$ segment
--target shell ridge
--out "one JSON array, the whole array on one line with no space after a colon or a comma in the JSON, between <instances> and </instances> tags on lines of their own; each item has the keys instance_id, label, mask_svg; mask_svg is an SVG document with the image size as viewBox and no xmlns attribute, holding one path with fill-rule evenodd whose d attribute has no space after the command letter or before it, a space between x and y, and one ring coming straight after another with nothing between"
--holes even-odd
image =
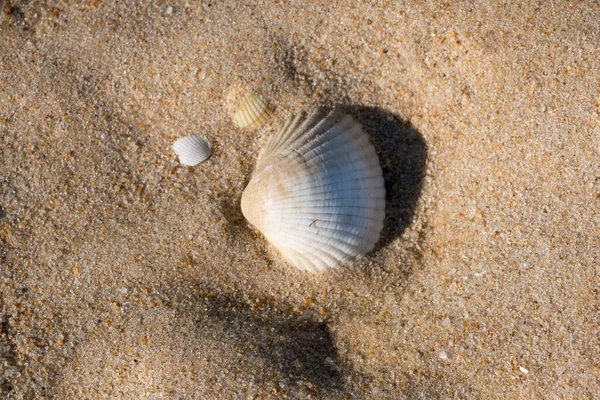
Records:
<instances>
[{"instance_id":1,"label":"shell ridge","mask_svg":"<svg viewBox=\"0 0 600 400\"><path fill-rule=\"evenodd\" d=\"M343 250L336 248L325 242L320 242L318 247L314 247L315 238L310 236L304 236L294 237L292 241L287 238L281 237L278 239L270 239L271 243L279 243L278 249L283 250L293 250L301 254L303 254L306 259L311 259L317 254L321 255L326 253L324 248L335 253L334 258L340 258L337 256L345 254Z\"/></svg>"},{"instance_id":2,"label":"shell ridge","mask_svg":"<svg viewBox=\"0 0 600 400\"><path fill-rule=\"evenodd\" d=\"M269 147L269 151L265 152L265 156L269 153L273 152L281 148L290 147L293 143L295 147L300 147L299 143L294 141L304 139L310 141L323 139L327 137L328 132L331 127L335 127L338 122L335 117L339 115L338 109L333 111L323 117L323 110L319 108L314 108L309 114L301 113L295 116L293 115L287 120L292 122L284 129L282 128L271 137L276 138ZM348 122L355 122L350 116L346 116ZM315 124L319 118L322 119ZM306 118L303 122L301 118ZM324 125L327 129L323 129Z\"/></svg>"},{"instance_id":3,"label":"shell ridge","mask_svg":"<svg viewBox=\"0 0 600 400\"><path fill-rule=\"evenodd\" d=\"M364 180L372 178L376 178L379 174L380 170L371 171L370 164L361 162L363 160L357 160L352 170L342 170L341 168L344 164L339 164L335 161L331 163L322 162L322 166L326 173L323 179L320 179L319 183L323 182L325 186L330 186L330 182L339 177L344 177L343 183L347 184L355 184L359 187L369 188L378 186L381 183L377 181L373 183L369 182L365 184ZM301 190L308 187L314 187L314 183L306 181L289 187L297 191ZM288 162L301 162L304 160L298 159L298 161L288 159ZM316 173L322 171L312 171ZM304 165L306 166L306 161L304 161ZM329 166L329 170L325 168ZM334 167L334 171L330 169Z\"/></svg>"},{"instance_id":4,"label":"shell ridge","mask_svg":"<svg viewBox=\"0 0 600 400\"><path fill-rule=\"evenodd\" d=\"M298 130L302 133L295 138L297 140L293 142L294 149L297 151L304 151L304 147L310 144L320 143L327 143L331 138L336 136L336 126L341 122L332 117L333 111L318 123L305 131ZM313 114L316 119L322 115L321 110L317 109Z\"/></svg>"},{"instance_id":5,"label":"shell ridge","mask_svg":"<svg viewBox=\"0 0 600 400\"><path fill-rule=\"evenodd\" d=\"M357 159L362 155L371 157L371 148L364 145L368 141L368 137L366 134L355 136L351 136L341 133L318 146L312 148L304 153L304 158L312 158L317 156L324 156L330 153L351 153L346 150L341 148L345 145L349 147L356 152L350 155ZM320 153L318 153L323 150L326 150Z\"/></svg>"},{"instance_id":6,"label":"shell ridge","mask_svg":"<svg viewBox=\"0 0 600 400\"><path fill-rule=\"evenodd\" d=\"M311 240L320 239L324 239L324 243L330 244L333 242L339 243L343 243L348 249L355 248L359 248L360 244L357 242L361 239L360 235L351 233L351 232L345 230L329 229L325 227L319 226L317 221L314 228L310 228L315 230L315 233L309 232L301 234L300 233L300 237L304 237ZM352 235L352 239L347 239L343 237L349 234ZM350 254L352 252L350 251L343 251L347 254Z\"/></svg>"},{"instance_id":7,"label":"shell ridge","mask_svg":"<svg viewBox=\"0 0 600 400\"><path fill-rule=\"evenodd\" d=\"M206 140L199 135L190 135L181 138L175 141L172 146L173 151L177 154L181 164L188 166L194 166L208 159L212 153L212 149Z\"/></svg>"},{"instance_id":8,"label":"shell ridge","mask_svg":"<svg viewBox=\"0 0 600 400\"><path fill-rule=\"evenodd\" d=\"M374 198L385 196L385 188L382 181L379 181L372 176L359 177L359 179L346 177L343 173L339 173L325 179L320 180L313 185L303 183L287 186L288 194L277 198L270 198L268 203L270 207L281 204L285 204L292 198L295 204L315 202L319 202L325 199L329 200L331 204L338 204L344 201L359 200L362 202L355 205L358 207L363 206L362 201L370 202ZM361 185L361 179L374 181L366 185ZM342 187L338 182L342 180L347 183ZM265 203L259 200L255 203L257 206ZM379 196L374 196L374 193Z\"/></svg>"},{"instance_id":9,"label":"shell ridge","mask_svg":"<svg viewBox=\"0 0 600 400\"><path fill-rule=\"evenodd\" d=\"M287 132L282 133L280 142L277 148L273 149L274 151L282 149L282 155L294 150L296 146L294 145L302 136L306 134L307 128L313 121L314 115L310 115L307 117L305 113L300 113L295 119L293 125L289 127ZM303 120L301 119L306 118Z\"/></svg>"},{"instance_id":10,"label":"shell ridge","mask_svg":"<svg viewBox=\"0 0 600 400\"><path fill-rule=\"evenodd\" d=\"M354 238L361 239L361 232L367 230L367 224L355 229L361 231L358 233L353 232L349 229L336 229L327 225L323 226L322 224L324 221L323 219L313 218L306 218L305 223L306 227L311 227L320 234L321 230L322 231L330 236L335 237L339 234L348 234L354 237ZM349 244L357 245L355 243L348 241ZM346 224L347 226L352 224Z\"/></svg>"},{"instance_id":11,"label":"shell ridge","mask_svg":"<svg viewBox=\"0 0 600 400\"><path fill-rule=\"evenodd\" d=\"M353 239L362 239L362 235L370 230L370 228L377 227L376 221L372 221L364 217L357 218L363 221L359 226L355 220L353 223L335 221L321 218L316 218L313 214L312 216L296 219L301 228L294 231L294 235L301 230L308 233L323 237L330 237L337 238L344 234L352 237L348 240L343 238L339 239L344 241L353 246L359 246ZM271 236L275 234L276 237L290 237L289 231L284 231L276 230L272 233L268 231L265 235ZM313 234L312 230L316 231Z\"/></svg>"},{"instance_id":12,"label":"shell ridge","mask_svg":"<svg viewBox=\"0 0 600 400\"><path fill-rule=\"evenodd\" d=\"M320 247L314 247L314 238L306 236L307 237L297 238L302 240L295 240L292 246L286 245L281 246L281 249L293 249L301 254L303 250L307 251L305 258L313 263L315 258L322 260L328 259L334 263L325 261L325 264L332 266L336 266L341 264L352 258L351 254L329 243L319 242ZM325 247L329 252L325 251Z\"/></svg>"},{"instance_id":13,"label":"shell ridge","mask_svg":"<svg viewBox=\"0 0 600 400\"><path fill-rule=\"evenodd\" d=\"M276 142L277 146L272 149L274 151L284 147L286 145L286 141L297 132L299 127L302 123L302 120L304 116L304 112L296 115L292 115L289 119L289 123L285 129L281 129L273 134L273 137L277 138Z\"/></svg>"},{"instance_id":14,"label":"shell ridge","mask_svg":"<svg viewBox=\"0 0 600 400\"><path fill-rule=\"evenodd\" d=\"M365 145L368 141L368 137L365 133L359 136L353 136L347 135L342 132L328 137L324 133L325 140L318 144L314 143L307 143L297 152L303 155L301 156L306 164L315 164L318 159L322 160L328 157L333 159L333 163L339 165L352 165L352 161L357 161L364 162L376 156L376 154L370 152L371 148ZM360 168L354 167L355 170Z\"/></svg>"},{"instance_id":15,"label":"shell ridge","mask_svg":"<svg viewBox=\"0 0 600 400\"><path fill-rule=\"evenodd\" d=\"M308 200L304 200L291 206L280 202L267 204L262 202L258 208L262 210L266 215L274 213L285 214L317 214L325 216L330 215L334 216L342 211L342 215L371 215L364 213L365 209L372 209L375 211L384 212L385 206L379 202L374 201L368 197L360 197L358 198L339 198L332 201L323 199L319 201L315 202ZM363 203L357 205L357 202ZM347 211L355 211L353 212L345 212ZM356 201L350 202L352 200Z\"/></svg>"},{"instance_id":16,"label":"shell ridge","mask_svg":"<svg viewBox=\"0 0 600 400\"><path fill-rule=\"evenodd\" d=\"M311 272L315 272L319 271L312 265L308 266L305 264L309 264L305 255L298 251L291 249L286 248L279 251L285 260L292 263L298 267L299 269Z\"/></svg>"},{"instance_id":17,"label":"shell ridge","mask_svg":"<svg viewBox=\"0 0 600 400\"><path fill-rule=\"evenodd\" d=\"M259 164L260 164L272 154L275 154L278 149L282 147L282 143L286 140L287 136L293 134L296 129L298 124L302 117L302 114L290 116L286 122L280 127L278 131L271 135L265 147L261 152L258 157L257 162L257 168Z\"/></svg>"},{"instance_id":18,"label":"shell ridge","mask_svg":"<svg viewBox=\"0 0 600 400\"><path fill-rule=\"evenodd\" d=\"M352 214L339 214L335 213L323 214L318 215L314 213L310 212L308 213L298 213L301 215L294 221L300 223L306 223L306 227L312 224L317 224L318 222L326 224L325 227L333 226L333 222L341 228L346 227L345 231L360 230L365 230L370 225L370 222L378 222L373 218ZM352 222L340 221L326 217L331 217L338 215L348 220ZM359 221L363 221L360 225L356 225Z\"/></svg>"},{"instance_id":19,"label":"shell ridge","mask_svg":"<svg viewBox=\"0 0 600 400\"><path fill-rule=\"evenodd\" d=\"M302 269L313 272L349 263L360 258L373 249L380 235L385 215L385 184L376 151L361 126L354 118L335 109L327 113L317 107L306 113L290 116L268 140L258 157L255 170L242 197L242 212L282 254L286 261Z\"/></svg>"},{"instance_id":20,"label":"shell ridge","mask_svg":"<svg viewBox=\"0 0 600 400\"><path fill-rule=\"evenodd\" d=\"M289 188L295 192L297 197L302 191L310 190L310 194L321 194L335 192L339 191L336 186L332 187L332 182L335 182L334 179L345 179L344 183L347 183L346 187L348 191L364 188L366 190L360 190L359 193L371 189L381 188L384 186L377 182L372 183L374 184L364 185L360 185L361 182L366 179L376 178L374 175L370 175L355 177L349 177L343 172L339 172L326 177L325 179L321 179L316 185L311 186L307 183L303 183L292 186L291 184ZM324 190L318 190L323 186Z\"/></svg>"},{"instance_id":21,"label":"shell ridge","mask_svg":"<svg viewBox=\"0 0 600 400\"><path fill-rule=\"evenodd\" d=\"M294 265L298 266L299 269L309 272L316 273L320 271L317 268L317 267L308 262L306 258L298 252L290 249L285 254L281 251L282 255L286 260Z\"/></svg>"},{"instance_id":22,"label":"shell ridge","mask_svg":"<svg viewBox=\"0 0 600 400\"><path fill-rule=\"evenodd\" d=\"M334 196L328 196L327 198L332 201L338 200L369 200L373 197L365 191L360 191L356 190L360 186L352 186L341 189L335 188L328 188L329 185L319 185L318 187L327 188L324 190L313 190L307 191L308 187L293 187L294 195L290 196L294 198L295 203L301 203L318 201L330 194L334 194ZM287 202L288 198L289 197L284 197L275 202L271 201L270 205ZM367 189L380 189L380 185L375 185L373 186L368 186ZM308 199L301 199L308 196Z\"/></svg>"},{"instance_id":23,"label":"shell ridge","mask_svg":"<svg viewBox=\"0 0 600 400\"><path fill-rule=\"evenodd\" d=\"M372 212L368 213L363 212L365 207L356 207L351 205L331 206L318 206L314 206L282 209L276 208L265 210L266 212L281 215L284 222L286 219L295 218L300 219L304 217L309 218L311 223L313 220L328 221L336 221L339 225L344 226L350 224L346 221L351 221L351 224L355 224L362 219L369 221L376 221L385 211L384 207L376 209ZM273 219L267 215L264 219L268 221Z\"/></svg>"},{"instance_id":24,"label":"shell ridge","mask_svg":"<svg viewBox=\"0 0 600 400\"><path fill-rule=\"evenodd\" d=\"M331 127L335 127L336 122L327 120L333 112L313 126L309 128L309 126L314 125L322 115L322 109L315 108L303 123L301 120L307 114L303 113L290 117L291 123L284 129L282 128L272 136L267 145L268 147L264 153L259 155L259 160L257 164L267 158L270 154L275 152L280 149L290 148L286 151L282 152L282 155L297 154L304 145L304 141L314 142L320 140L327 142L328 133ZM323 130L324 125L327 129Z\"/></svg>"},{"instance_id":25,"label":"shell ridge","mask_svg":"<svg viewBox=\"0 0 600 400\"><path fill-rule=\"evenodd\" d=\"M298 207L271 207L264 211L268 212L272 212L276 211L280 213L288 212L291 214L316 214L315 210L319 210L324 209L323 211L318 211L318 214L324 216L331 215L329 216L342 215L346 216L349 215L355 215L357 216L361 214L356 214L344 213L340 214L338 210L341 208L345 208L355 210L358 212L367 207L363 207L351 205L320 205L318 204L311 207L302 206ZM385 211L384 207L375 209L378 211ZM325 211L327 210L332 210L329 212Z\"/></svg>"},{"instance_id":26,"label":"shell ridge","mask_svg":"<svg viewBox=\"0 0 600 400\"><path fill-rule=\"evenodd\" d=\"M300 228L292 231L287 231L277 230L272 232L268 232L264 235L274 237L276 242L289 241L293 241L294 238L304 238L314 240L315 238L340 241L349 246L358 247L358 245L343 238L338 239L338 235L349 233L352 233L346 230L328 229L319 224L319 219L309 219L302 224ZM360 228L361 232L365 230L364 228ZM354 236L359 237L359 235L351 235Z\"/></svg>"},{"instance_id":27,"label":"shell ridge","mask_svg":"<svg viewBox=\"0 0 600 400\"><path fill-rule=\"evenodd\" d=\"M363 239L362 236L363 235L370 230L365 227L361 228L358 232L352 232L349 230L329 229L319 224L320 220L317 220L314 228L311 228L311 231L305 231L301 233L295 231L293 235L301 237L309 237L314 240L317 239L322 240L327 243L335 242L339 244L342 243L355 249L364 247L361 243ZM351 253L351 251L344 251L347 253ZM309 228L309 223L305 225ZM375 242L369 241L370 244Z\"/></svg>"},{"instance_id":28,"label":"shell ridge","mask_svg":"<svg viewBox=\"0 0 600 400\"><path fill-rule=\"evenodd\" d=\"M287 249L287 253L291 252L297 256L297 258L301 260L298 264L293 264L299 266L299 268L309 272L316 273L325 269L326 267L320 259L318 265L313 258L311 261L311 259L297 251L293 249ZM284 258L288 259L287 258L287 254L284 254Z\"/></svg>"},{"instance_id":29,"label":"shell ridge","mask_svg":"<svg viewBox=\"0 0 600 400\"><path fill-rule=\"evenodd\" d=\"M253 128L257 127L261 125L270 117L272 113L272 109L268 103L264 103L262 107L263 107L262 112L260 110L256 105L254 105L254 109L255 113L261 112L260 116L247 127L252 128Z\"/></svg>"},{"instance_id":30,"label":"shell ridge","mask_svg":"<svg viewBox=\"0 0 600 400\"><path fill-rule=\"evenodd\" d=\"M324 124L332 125L332 121L328 121L327 117L323 118L323 111L319 108L315 108L308 113L308 115L305 113L300 114L295 118L299 123L295 124L289 128L289 133L285 135L285 139L281 141L279 145L275 150L280 148L285 149L289 152L297 150L301 147L302 140L312 140L310 136L316 136L323 127ZM304 121L300 120L305 117ZM285 150L282 154L286 154Z\"/></svg>"},{"instance_id":31,"label":"shell ridge","mask_svg":"<svg viewBox=\"0 0 600 400\"><path fill-rule=\"evenodd\" d=\"M232 116L233 122L238 128L245 129L255 128L258 126L263 124L272 113L272 109L268 101L258 92L252 90L249 91L240 99Z\"/></svg>"},{"instance_id":32,"label":"shell ridge","mask_svg":"<svg viewBox=\"0 0 600 400\"><path fill-rule=\"evenodd\" d=\"M272 201L268 202L269 209L274 210L292 210L297 209L301 206L308 206L312 205L320 207L338 207L348 203L350 200L372 202L372 197L368 194L363 195L352 194L351 188L342 192L333 190L329 191L313 192L308 195L303 195L291 196L295 197L294 204L287 206L286 198L276 201ZM360 209L365 208L364 204L352 204L352 208ZM254 204L261 205L265 205L266 203L259 202ZM336 196L325 196L329 194L333 194ZM303 197L308 197L308 199L298 199ZM317 198L312 198L315 196L320 196ZM324 200L329 201L324 204ZM279 205L283 203L283 207ZM344 193L349 193L345 195Z\"/></svg>"}]
</instances>

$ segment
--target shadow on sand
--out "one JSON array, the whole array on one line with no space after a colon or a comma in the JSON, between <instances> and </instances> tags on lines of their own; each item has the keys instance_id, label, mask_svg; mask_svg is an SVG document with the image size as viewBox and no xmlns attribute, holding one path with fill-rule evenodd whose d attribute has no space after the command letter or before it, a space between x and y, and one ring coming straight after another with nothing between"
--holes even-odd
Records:
<instances>
[{"instance_id":1,"label":"shadow on sand","mask_svg":"<svg viewBox=\"0 0 600 400\"><path fill-rule=\"evenodd\" d=\"M415 211L416 205L421 193L427 157L427 145L422 135L413 127L399 117L380 108L350 105L340 107L350 114L361 123L365 131L372 139L373 144L379 157L386 188L386 215L381 236L376 249L384 247L404 232L411 222Z\"/></svg>"},{"instance_id":2,"label":"shadow on sand","mask_svg":"<svg viewBox=\"0 0 600 400\"><path fill-rule=\"evenodd\" d=\"M204 332L207 323L213 327L212 331L222 331L222 336L216 339L231 347L248 359L261 358L265 368L264 375L274 377L281 387L291 391L316 394L339 393L344 387L337 354L332 335L326 323L286 308L264 299L251 306L245 302L232 296L210 294L197 297L197 303L194 308L203 314L198 321L199 329Z\"/></svg>"}]
</instances>

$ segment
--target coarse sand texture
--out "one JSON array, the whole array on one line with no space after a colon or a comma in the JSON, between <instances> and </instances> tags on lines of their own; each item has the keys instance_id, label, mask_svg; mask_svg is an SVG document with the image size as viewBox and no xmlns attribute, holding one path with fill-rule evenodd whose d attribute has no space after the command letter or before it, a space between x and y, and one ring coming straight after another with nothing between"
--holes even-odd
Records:
<instances>
[{"instance_id":1,"label":"coarse sand texture","mask_svg":"<svg viewBox=\"0 0 600 400\"><path fill-rule=\"evenodd\" d=\"M600 391L600 6L597 1L548 2L296 1L125 1L0 0L0 399L446 399L594 399ZM315 107L338 108L360 123L378 158L385 185L385 216L379 239L371 252L351 265L314 274L294 268L244 217L239 205L261 149L287 116ZM182 165L172 146L177 139L192 136L213 155L194 167ZM248 126L233 120L230 102L252 92L260 118Z\"/></svg>"}]
</instances>

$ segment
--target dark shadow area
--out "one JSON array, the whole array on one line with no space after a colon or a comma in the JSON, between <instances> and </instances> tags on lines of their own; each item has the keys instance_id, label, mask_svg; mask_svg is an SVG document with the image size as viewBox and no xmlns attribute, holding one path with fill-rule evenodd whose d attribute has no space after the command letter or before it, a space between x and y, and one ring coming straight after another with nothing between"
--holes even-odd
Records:
<instances>
[{"instance_id":1,"label":"dark shadow area","mask_svg":"<svg viewBox=\"0 0 600 400\"><path fill-rule=\"evenodd\" d=\"M384 247L404 232L411 223L419 197L421 193L427 157L427 145L423 137L410 123L391 113L380 108L351 105L342 105L342 109L350 114L361 123L366 133L372 138L373 144L379 157L386 189L386 215L381 236L376 248Z\"/></svg>"},{"instance_id":2,"label":"dark shadow area","mask_svg":"<svg viewBox=\"0 0 600 400\"><path fill-rule=\"evenodd\" d=\"M207 334L207 325L213 325L208 331L222 332L221 336L213 338L240 353L248 360L259 357L267 368L260 373L275 378L281 387L294 392L321 394L344 392L338 357L333 338L326 322L318 321L299 313L277 306L271 301L264 298L251 305L232 296L205 294L198 296L194 308L202 312L196 321L203 336Z\"/></svg>"},{"instance_id":3,"label":"dark shadow area","mask_svg":"<svg viewBox=\"0 0 600 400\"><path fill-rule=\"evenodd\" d=\"M219 202L219 207L227 222L226 229L227 239L230 245L234 245L243 240L251 241L255 240L256 236L251 229L248 229L249 224L243 215L240 204L241 200L241 194L236 196L234 195L223 197Z\"/></svg>"},{"instance_id":4,"label":"dark shadow area","mask_svg":"<svg viewBox=\"0 0 600 400\"><path fill-rule=\"evenodd\" d=\"M0 365L3 365L4 372L9 372L18 371L22 369L18 364L16 355L17 345L15 341L11 340L16 334L10 323L10 315L7 314L3 296L0 294ZM12 381L9 374L3 373L0 376L0 393L4 398L8 398L14 388ZM4 266L8 265L6 261L7 245L5 236L0 239L0 265ZM2 207L0 207L0 221L6 217L6 213Z\"/></svg>"},{"instance_id":5,"label":"dark shadow area","mask_svg":"<svg viewBox=\"0 0 600 400\"><path fill-rule=\"evenodd\" d=\"M15 342L9 339L15 335L16 335L14 328L10 325L10 315L0 315L0 361L3 365L5 370L10 370L11 372L20 371L24 368L18 364L17 351L17 346ZM2 374L0 376L0 393L4 396L8 397L14 389L12 381L8 375Z\"/></svg>"}]
</instances>

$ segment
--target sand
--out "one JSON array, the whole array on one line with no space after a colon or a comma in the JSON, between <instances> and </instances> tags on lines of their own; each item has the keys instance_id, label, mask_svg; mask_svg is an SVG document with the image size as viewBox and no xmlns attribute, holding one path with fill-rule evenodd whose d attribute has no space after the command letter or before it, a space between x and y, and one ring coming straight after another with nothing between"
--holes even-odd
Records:
<instances>
[{"instance_id":1,"label":"sand","mask_svg":"<svg viewBox=\"0 0 600 400\"><path fill-rule=\"evenodd\" d=\"M10 399L205 399L222 398L413 399L596 398L600 391L600 6L595 2L391 2L243 2L10 1L0 2L0 397ZM381 159L387 191L386 223L376 250L348 268L312 275L291 268L244 220L238 204L261 144L286 115L316 105L341 105L363 123ZM277 109L271 122L259 130L243 131L232 126L226 97L244 88L261 91ZM176 138L193 133L203 134L215 148L212 158L195 168L181 167L170 147Z\"/></svg>"}]
</instances>

